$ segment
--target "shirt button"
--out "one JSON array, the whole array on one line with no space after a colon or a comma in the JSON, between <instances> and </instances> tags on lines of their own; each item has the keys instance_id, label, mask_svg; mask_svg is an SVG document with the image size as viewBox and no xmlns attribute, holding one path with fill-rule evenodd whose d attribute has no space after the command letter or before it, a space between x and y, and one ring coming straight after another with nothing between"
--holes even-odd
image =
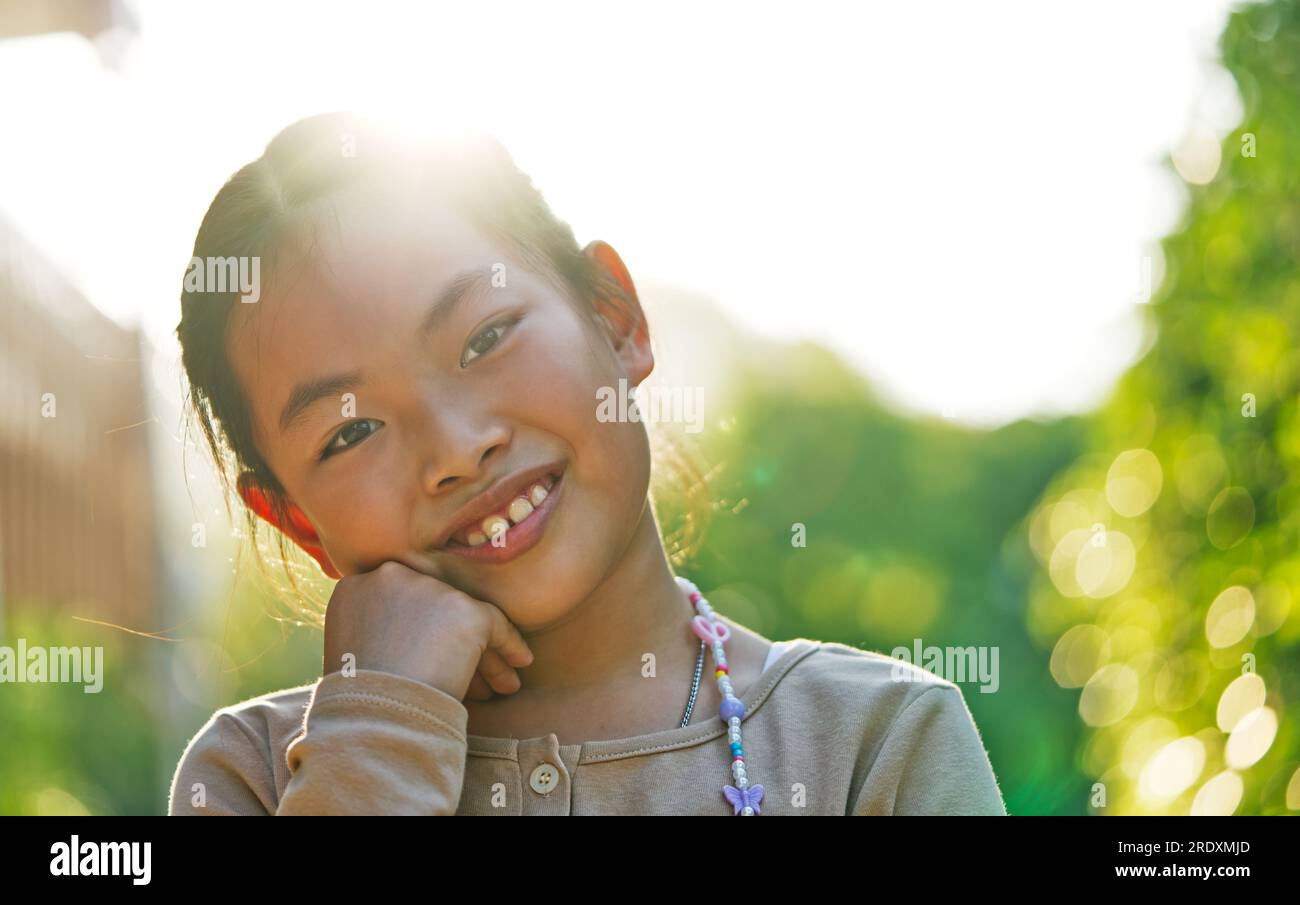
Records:
<instances>
[{"instance_id":1,"label":"shirt button","mask_svg":"<svg viewBox=\"0 0 1300 905\"><path fill-rule=\"evenodd\" d=\"M544 795L549 793L558 785L559 773L556 767L548 763L543 763L536 767L530 775L530 786L536 792Z\"/></svg>"}]
</instances>

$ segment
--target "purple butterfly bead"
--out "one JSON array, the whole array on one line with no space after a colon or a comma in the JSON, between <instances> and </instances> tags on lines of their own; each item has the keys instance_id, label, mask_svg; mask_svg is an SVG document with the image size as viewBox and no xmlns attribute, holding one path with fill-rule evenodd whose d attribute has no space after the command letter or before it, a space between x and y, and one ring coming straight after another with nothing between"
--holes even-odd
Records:
<instances>
[{"instance_id":1,"label":"purple butterfly bead","mask_svg":"<svg viewBox=\"0 0 1300 905\"><path fill-rule=\"evenodd\" d=\"M723 787L723 794L734 807L734 815L739 815L745 807L751 807L755 815L762 814L759 805L764 794L763 785L754 785L743 790L737 789L729 784Z\"/></svg>"}]
</instances>

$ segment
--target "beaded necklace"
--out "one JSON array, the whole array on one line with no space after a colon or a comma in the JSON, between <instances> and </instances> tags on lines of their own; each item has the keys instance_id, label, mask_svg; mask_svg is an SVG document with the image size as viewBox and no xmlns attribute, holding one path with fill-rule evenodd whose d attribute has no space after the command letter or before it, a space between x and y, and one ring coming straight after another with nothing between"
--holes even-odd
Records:
<instances>
[{"instance_id":1,"label":"beaded necklace","mask_svg":"<svg viewBox=\"0 0 1300 905\"><path fill-rule=\"evenodd\" d=\"M712 646L717 684L722 697L719 713L720 718L727 726L731 752L731 770L735 785L724 785L722 791L728 802L733 806L735 815L752 816L760 814L760 805L764 788L760 785L749 786L741 735L741 723L745 713L744 703L735 695L730 681L724 646L730 635L730 629L726 624L718 620L711 607L695 585L687 579L677 576L676 581L688 595L698 614L692 620L692 630L702 640L686 711L680 726L687 726L696 699L706 646Z\"/></svg>"}]
</instances>

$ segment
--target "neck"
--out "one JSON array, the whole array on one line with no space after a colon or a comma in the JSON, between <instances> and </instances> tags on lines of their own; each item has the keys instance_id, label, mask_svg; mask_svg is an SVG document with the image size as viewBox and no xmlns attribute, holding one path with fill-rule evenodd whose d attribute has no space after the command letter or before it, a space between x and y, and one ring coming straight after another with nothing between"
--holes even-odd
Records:
<instances>
[{"instance_id":1,"label":"neck","mask_svg":"<svg viewBox=\"0 0 1300 905\"><path fill-rule=\"evenodd\" d=\"M536 658L531 665L519 671L523 686L517 697L588 690L603 685L628 683L641 680L645 654L654 654L656 675L663 675L696 659L699 643L689 624L695 610L675 580L667 560L652 509L647 504L635 535L621 561L563 622L524 635Z\"/></svg>"}]
</instances>

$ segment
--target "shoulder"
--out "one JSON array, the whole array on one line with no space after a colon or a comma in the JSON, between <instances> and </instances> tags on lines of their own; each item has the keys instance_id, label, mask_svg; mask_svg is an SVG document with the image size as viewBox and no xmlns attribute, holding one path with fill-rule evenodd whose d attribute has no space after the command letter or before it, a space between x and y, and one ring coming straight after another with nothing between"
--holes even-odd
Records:
<instances>
[{"instance_id":1,"label":"shoulder","mask_svg":"<svg viewBox=\"0 0 1300 905\"><path fill-rule=\"evenodd\" d=\"M168 813L216 813L235 808L235 802L246 811L256 805L274 811L277 783L285 778L284 752L294 737L301 733L306 711L317 683L310 684L271 692L217 709L188 741L174 773L169 796Z\"/></svg>"},{"instance_id":2,"label":"shoulder","mask_svg":"<svg viewBox=\"0 0 1300 905\"><path fill-rule=\"evenodd\" d=\"M922 707L936 701L942 708L966 710L959 686L947 679L905 660L835 642L821 641L801 637L785 642L786 649L768 671L769 698L764 706L772 706L782 723L800 722L822 735L833 734L841 751L847 745L859 750L864 761L869 761L913 704L924 699Z\"/></svg>"},{"instance_id":3,"label":"shoulder","mask_svg":"<svg viewBox=\"0 0 1300 905\"><path fill-rule=\"evenodd\" d=\"M815 733L827 750L855 751L849 813L971 813L994 814L1005 812L989 759L959 685L908 661L838 643L797 639L790 643L802 653L786 661L783 675L773 693L780 716L808 720L807 732Z\"/></svg>"},{"instance_id":4,"label":"shoulder","mask_svg":"<svg viewBox=\"0 0 1300 905\"><path fill-rule=\"evenodd\" d=\"M922 695L940 688L961 700L961 691L956 684L931 671L906 661L873 651L855 648L841 643L799 638L784 643L788 654L791 649L799 652L781 681L783 696L804 698L822 708L833 704L836 712L846 716L855 712L879 726L881 719L901 712Z\"/></svg>"},{"instance_id":5,"label":"shoulder","mask_svg":"<svg viewBox=\"0 0 1300 905\"><path fill-rule=\"evenodd\" d=\"M302 728L306 711L318 682L267 693L217 710L188 743L187 750L227 746L237 742L244 742L268 752L276 748L283 751L287 744Z\"/></svg>"}]
</instances>

